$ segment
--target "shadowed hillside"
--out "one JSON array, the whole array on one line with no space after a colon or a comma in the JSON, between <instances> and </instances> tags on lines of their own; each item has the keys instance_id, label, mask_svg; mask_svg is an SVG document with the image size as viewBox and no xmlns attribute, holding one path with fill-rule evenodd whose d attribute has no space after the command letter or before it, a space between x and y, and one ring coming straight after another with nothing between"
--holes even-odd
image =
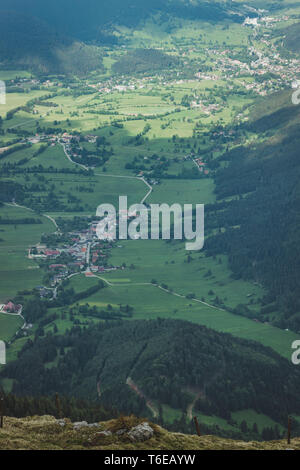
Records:
<instances>
[{"instance_id":1,"label":"shadowed hillside","mask_svg":"<svg viewBox=\"0 0 300 470\"><path fill-rule=\"evenodd\" d=\"M298 274L300 267L300 254L296 235L299 231L299 201L300 195L299 176L300 172L299 155L299 107L291 104L291 93L287 93L271 96L261 101L253 110L250 121L244 127L249 131L255 133L260 132L262 137L260 143L246 147L237 147L221 156L218 161L223 163L216 174L216 191L218 199L232 198L211 207L212 211L207 223L213 227L227 227L221 232L207 240L206 249L211 256L221 252L228 254L230 265L236 279L252 279L263 284L268 288L269 294L264 297L261 313L261 321L273 321L274 325L300 332L299 278ZM247 313L251 318L251 310ZM275 317L273 312L279 312Z\"/></svg>"},{"instance_id":2,"label":"shadowed hillside","mask_svg":"<svg viewBox=\"0 0 300 470\"><path fill-rule=\"evenodd\" d=\"M249 11L238 5L227 5L222 2L211 2L200 0L195 1L167 0L153 0L149 2L138 0L113 0L109 2L102 0L55 0L45 3L38 0L10 0L10 9L39 17L49 23L59 31L80 39L94 39L101 30L109 30L110 24L121 24L133 27L152 13L159 12L181 17L206 20L215 22L230 19L240 22ZM6 9L7 5L5 1L0 0L0 10Z\"/></svg>"},{"instance_id":3,"label":"shadowed hillside","mask_svg":"<svg viewBox=\"0 0 300 470\"><path fill-rule=\"evenodd\" d=\"M286 37L284 41L285 47L293 52L299 53L300 51L300 23L296 23L287 28L285 32L286 33Z\"/></svg>"},{"instance_id":4,"label":"shadowed hillside","mask_svg":"<svg viewBox=\"0 0 300 470\"><path fill-rule=\"evenodd\" d=\"M0 15L0 57L2 67L18 67L44 73L84 73L90 70L102 68L102 58L99 50L95 47L89 46L56 33L54 29L49 27L47 24L37 18L13 12L2 11Z\"/></svg>"}]
</instances>

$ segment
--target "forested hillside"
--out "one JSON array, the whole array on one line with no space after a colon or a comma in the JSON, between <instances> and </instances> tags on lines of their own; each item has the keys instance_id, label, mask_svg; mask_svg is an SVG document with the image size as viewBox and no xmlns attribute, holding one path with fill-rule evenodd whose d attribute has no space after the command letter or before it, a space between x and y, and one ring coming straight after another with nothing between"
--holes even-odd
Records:
<instances>
[{"instance_id":1,"label":"forested hillside","mask_svg":"<svg viewBox=\"0 0 300 470\"><path fill-rule=\"evenodd\" d=\"M287 104L285 106L250 122L245 126L246 130L254 133L261 132L266 137L260 143L246 147L236 147L219 158L220 167L216 174L216 191L218 199L231 198L226 202L219 203L211 207L207 222L212 227L225 227L218 234L207 240L206 249L209 254L227 253L229 257L230 266L235 278L253 279L267 287L269 294L264 299L261 314L263 321L272 321L281 328L289 328L298 332L300 328L300 303L299 299L300 283L298 274L300 267L300 255L298 235L300 229L299 208L300 200L299 123L299 107ZM270 98L263 102L266 110L271 102ZM279 100L273 99L275 108ZM262 107L255 110L255 116Z\"/></svg>"},{"instance_id":2,"label":"forested hillside","mask_svg":"<svg viewBox=\"0 0 300 470\"><path fill-rule=\"evenodd\" d=\"M284 31L286 34L284 42L285 47L293 52L299 53L300 51L300 23L295 23L289 27Z\"/></svg>"},{"instance_id":3,"label":"forested hillside","mask_svg":"<svg viewBox=\"0 0 300 470\"><path fill-rule=\"evenodd\" d=\"M114 407L123 412L141 415L149 414L145 401L150 400L159 409L166 403L184 414L193 398L189 388L199 394L194 408L199 412L220 417L230 422L232 413L240 410L251 409L268 416L278 423L285 424L288 413L300 414L298 395L300 383L300 372L271 350L257 343L239 339L185 322L158 319L154 321L139 321L99 324L84 330L77 326L63 336L48 335L26 344L18 360L7 365L0 377L14 379L13 392L19 395L52 396L57 392L71 396L96 400L107 409ZM128 379L141 391L137 394L128 385ZM180 429L185 429L184 418Z\"/></svg>"},{"instance_id":4,"label":"forested hillside","mask_svg":"<svg viewBox=\"0 0 300 470\"><path fill-rule=\"evenodd\" d=\"M172 68L179 65L179 59L173 57L158 50L150 49L137 49L129 52L118 60L112 67L113 71L120 74L131 74L133 69L137 73L151 72L155 71L156 72L167 69Z\"/></svg>"},{"instance_id":5,"label":"forested hillside","mask_svg":"<svg viewBox=\"0 0 300 470\"><path fill-rule=\"evenodd\" d=\"M0 11L0 62L3 67L21 67L32 71L46 73L69 73L73 72L80 73L84 73L94 69L100 69L102 64L102 58L98 49L73 40L62 34L57 34L53 26L48 26L47 23L27 14L22 14L14 12Z\"/></svg>"},{"instance_id":6,"label":"forested hillside","mask_svg":"<svg viewBox=\"0 0 300 470\"><path fill-rule=\"evenodd\" d=\"M6 1L0 0L0 66L27 68L33 71L45 73L83 73L100 68L102 63L101 55L95 45L117 44L118 38L114 34L115 26L120 24L130 27L135 27L150 15L157 12L167 16L197 19L201 19L214 22L228 18L234 21L242 21L244 14L240 7L232 7L228 10L226 4L200 1L196 2L184 2L177 0L168 1L156 0L149 2L142 2L138 0L113 0L109 3L101 0L75 1L67 0L50 2L45 3L38 0L11 0L8 6ZM138 51L133 57L129 56L125 59L121 59L120 64L116 64L116 70L126 73L137 63L137 71L143 71L151 69L153 60L150 54L143 58ZM167 65L161 56L154 59L154 69L162 69L161 65ZM94 46L88 45L82 41L92 42ZM149 68L144 66L149 60ZM161 66L156 68L158 60Z\"/></svg>"},{"instance_id":7,"label":"forested hillside","mask_svg":"<svg viewBox=\"0 0 300 470\"><path fill-rule=\"evenodd\" d=\"M35 416L52 415L59 419L62 416L70 419L73 421L87 420L89 422L110 419L117 416L117 411L114 409L104 409L99 403L86 401L86 400L60 396L50 397L32 397L22 396L22 397L10 394L1 393L0 389L0 395L5 405L5 415L20 418L30 416Z\"/></svg>"}]
</instances>

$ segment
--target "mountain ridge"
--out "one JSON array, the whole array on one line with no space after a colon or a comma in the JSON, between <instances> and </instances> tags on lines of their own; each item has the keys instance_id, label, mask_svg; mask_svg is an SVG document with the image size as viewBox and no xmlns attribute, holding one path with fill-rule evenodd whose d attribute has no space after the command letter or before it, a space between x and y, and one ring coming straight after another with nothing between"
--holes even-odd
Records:
<instances>
[{"instance_id":1,"label":"mountain ridge","mask_svg":"<svg viewBox=\"0 0 300 470\"><path fill-rule=\"evenodd\" d=\"M90 46L62 34L58 33L44 21L28 14L23 14L9 11L1 11L0 20L0 55L2 68L13 67L23 68L42 73L84 73L92 69L102 68L102 52L94 46Z\"/></svg>"},{"instance_id":2,"label":"mountain ridge","mask_svg":"<svg viewBox=\"0 0 300 470\"><path fill-rule=\"evenodd\" d=\"M240 5L229 2L209 2L201 0L192 1L172 0L167 1L161 0L153 0L145 4L137 0L112 0L108 3L101 0L74 0L53 1L49 4L43 5L37 0L10 0L10 9L38 17L49 24L54 25L58 32L63 32L78 39L85 40L94 38L99 28L106 29L112 24L121 24L134 27L142 20L158 11L175 16L205 20L213 22L226 19L242 22L245 17L252 13ZM0 0L0 11L5 9L6 1Z\"/></svg>"}]
</instances>

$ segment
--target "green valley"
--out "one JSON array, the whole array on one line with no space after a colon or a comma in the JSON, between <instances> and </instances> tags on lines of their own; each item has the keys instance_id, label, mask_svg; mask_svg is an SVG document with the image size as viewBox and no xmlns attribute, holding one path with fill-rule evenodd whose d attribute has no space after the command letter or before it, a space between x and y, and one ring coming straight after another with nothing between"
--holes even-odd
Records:
<instances>
[{"instance_id":1,"label":"green valley","mask_svg":"<svg viewBox=\"0 0 300 470\"><path fill-rule=\"evenodd\" d=\"M192 432L192 417L197 414L206 431L228 437L266 440L283 436L288 414L293 414L299 432L298 368L291 363L292 345L300 336L299 270L300 266L299 235L299 106L292 104L292 95L299 86L300 58L296 44L299 33L300 7L292 2L220 2L157 0L148 3L113 0L104 8L94 0L74 6L67 0L42 6L35 0L26 9L24 0L11 0L11 10L0 19L0 82L5 84L5 103L0 104L0 339L7 344L8 365L1 368L0 383L4 391L29 396L60 394L94 401L121 412L143 414L174 431ZM142 203L150 214L152 204L205 204L205 243L202 250L187 252L184 240L99 239L97 232L99 221L96 212L101 203L118 207L119 196L127 196L129 205ZM181 327L186 333L186 344L180 336ZM180 374L172 366L180 362ZM4 1L0 0L0 12L4 10ZM270 409L274 398L277 410ZM37 363L31 368L34 355Z\"/></svg>"}]
</instances>

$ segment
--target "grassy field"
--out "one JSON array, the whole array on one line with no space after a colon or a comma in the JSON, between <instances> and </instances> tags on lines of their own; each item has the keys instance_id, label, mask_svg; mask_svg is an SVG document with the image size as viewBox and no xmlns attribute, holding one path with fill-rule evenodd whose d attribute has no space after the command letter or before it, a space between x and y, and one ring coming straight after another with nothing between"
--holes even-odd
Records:
<instances>
[{"instance_id":1,"label":"grassy field","mask_svg":"<svg viewBox=\"0 0 300 470\"><path fill-rule=\"evenodd\" d=\"M287 359L291 358L291 343L299 337L294 333L284 331L266 324L258 323L248 319L217 308L208 306L192 300L179 297L166 292L152 285L143 285L141 279L138 283L127 284L128 280L116 277L110 280L117 284L109 287L79 303L85 304L87 302L92 306L105 307L109 304L115 307L122 305L127 305L134 306L133 319L144 319L165 318L180 319L200 324L221 332L229 333L235 336L259 342L268 347L272 348Z\"/></svg>"},{"instance_id":2,"label":"grassy field","mask_svg":"<svg viewBox=\"0 0 300 470\"><path fill-rule=\"evenodd\" d=\"M8 80L12 80L18 77L21 78L29 78L31 77L31 73L27 71L15 70L0 70L0 80L6 81Z\"/></svg>"},{"instance_id":3,"label":"grassy field","mask_svg":"<svg viewBox=\"0 0 300 470\"><path fill-rule=\"evenodd\" d=\"M9 206L5 206L0 209L0 216L5 219L10 219L14 220L26 218L33 218L38 219L43 223L39 224L24 224L0 225L0 302L3 302L15 296L19 290L29 289L39 285L44 274L33 260L29 260L27 256L28 247L39 242L43 233L51 233L55 229L53 223L45 217L38 217L32 212L22 208Z\"/></svg>"},{"instance_id":4,"label":"grassy field","mask_svg":"<svg viewBox=\"0 0 300 470\"><path fill-rule=\"evenodd\" d=\"M58 169L58 170L63 169L72 169L75 167L66 157L62 146L57 144L58 145L48 147L44 152L34 157L30 158L29 162L22 166L25 168L29 168L33 166L41 165L47 168L51 166ZM37 151L41 144L37 144L32 146L31 151L32 153Z\"/></svg>"},{"instance_id":5,"label":"grassy field","mask_svg":"<svg viewBox=\"0 0 300 470\"><path fill-rule=\"evenodd\" d=\"M127 270L118 272L118 279L129 278L131 283L142 282L150 282L154 279L160 284L167 284L169 288L181 294L186 295L193 293L196 298L203 299L210 304L218 296L220 300L223 300L224 304L233 308L240 304L250 304L254 311L259 308L258 301L264 292L258 285L240 280L235 280L230 277L230 272L227 266L227 260L225 256L218 257L217 259L207 258L201 253L190 253L186 252L184 243L178 242L167 243L161 240L144 240L140 241L122 241L112 252L110 263L119 266L126 262ZM114 281L116 275L112 273L107 275L107 279ZM129 268L133 265L134 269Z\"/></svg>"},{"instance_id":6,"label":"grassy field","mask_svg":"<svg viewBox=\"0 0 300 470\"><path fill-rule=\"evenodd\" d=\"M6 93L6 104L0 106L0 115L2 118L5 117L6 113L10 110L14 109L20 106L24 106L27 102L35 98L42 96L44 92L40 90L33 90L28 93ZM11 127L10 124L14 125L16 123L12 120L6 121L9 125L6 127ZM28 116L28 113L24 113L24 117ZM1 71L0 73L0 80L1 78ZM5 128L5 123L4 126Z\"/></svg>"},{"instance_id":7,"label":"grassy field","mask_svg":"<svg viewBox=\"0 0 300 470\"><path fill-rule=\"evenodd\" d=\"M5 342L9 341L19 328L23 325L24 321L19 317L6 315L7 314L0 313L0 340L1 340Z\"/></svg>"},{"instance_id":8,"label":"grassy field","mask_svg":"<svg viewBox=\"0 0 300 470\"><path fill-rule=\"evenodd\" d=\"M249 428L251 428L255 422L260 433L266 427L274 428L276 424L281 432L285 431L284 430L283 426L275 422L270 418L264 414L260 414L251 409L249 410L245 410L232 413L232 419L239 424L244 420L246 421Z\"/></svg>"},{"instance_id":9,"label":"grassy field","mask_svg":"<svg viewBox=\"0 0 300 470\"><path fill-rule=\"evenodd\" d=\"M237 424L229 424L226 420L216 416L208 416L201 413L196 412L195 414L197 417L200 424L200 429L202 424L209 426L217 426L221 429L226 431L240 431L240 425L244 420L251 431L255 422L260 433L264 430L263 429L268 427L273 429L277 426L280 432L284 432L284 427L267 416L263 414L258 413L253 410L242 410L231 414L231 419Z\"/></svg>"},{"instance_id":10,"label":"grassy field","mask_svg":"<svg viewBox=\"0 0 300 470\"><path fill-rule=\"evenodd\" d=\"M237 46L248 43L248 31L241 29L240 25L229 22L225 30L223 24L216 24L212 25L203 21L179 19L165 20L158 15L149 19L132 33L127 27L118 27L119 33L125 35L129 40L132 47L161 47L163 43L165 50L173 51L175 47L188 45L192 42L194 50L201 45L222 44Z\"/></svg>"},{"instance_id":11,"label":"grassy field","mask_svg":"<svg viewBox=\"0 0 300 470\"><path fill-rule=\"evenodd\" d=\"M121 178L98 172L93 177L89 177L84 174L47 173L44 181L43 179L44 190L28 194L28 199L25 199L25 204L30 205L41 198L45 201L41 206L41 210L48 213L50 209L51 212L61 213L60 215L67 215L71 212L80 214L85 212L91 215L96 215L96 210L99 205L105 203L110 203L118 207L119 199L119 195L127 195L129 204L139 203L149 190L145 184L140 180L133 178ZM59 202L59 206L47 207L47 199L50 191L54 193ZM38 174L30 177L29 181L33 183L37 183L41 180ZM19 183L24 184L25 180L25 176L21 175L16 178ZM52 155L55 157L58 152L49 150L50 160Z\"/></svg>"},{"instance_id":12,"label":"grassy field","mask_svg":"<svg viewBox=\"0 0 300 470\"><path fill-rule=\"evenodd\" d=\"M147 201L148 204L159 204L166 203L170 205L174 203L185 204L207 204L215 202L215 197L213 192L214 188L214 183L212 179L205 179L201 180L179 180L175 182L172 180L162 180L158 186L154 186L153 191Z\"/></svg>"}]
</instances>

